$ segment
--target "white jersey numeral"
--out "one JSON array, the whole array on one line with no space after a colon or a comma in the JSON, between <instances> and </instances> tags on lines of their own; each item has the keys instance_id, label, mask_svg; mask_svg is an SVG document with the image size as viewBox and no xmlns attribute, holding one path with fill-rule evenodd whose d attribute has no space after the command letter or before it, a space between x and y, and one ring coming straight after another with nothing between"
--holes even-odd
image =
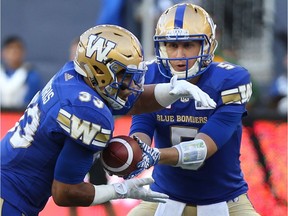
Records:
<instances>
[{"instance_id":1,"label":"white jersey numeral","mask_svg":"<svg viewBox=\"0 0 288 216\"><path fill-rule=\"evenodd\" d=\"M172 126L171 129L171 141L172 145L176 145L183 141L183 138L193 140L197 134L198 133L198 129L191 127L176 126Z\"/></svg>"},{"instance_id":2,"label":"white jersey numeral","mask_svg":"<svg viewBox=\"0 0 288 216\"><path fill-rule=\"evenodd\" d=\"M83 92L83 91L79 93L79 100L83 102L90 102L92 100L94 105L98 108L101 109L105 106L104 105L103 101L102 101L96 97L94 96L93 96L87 92Z\"/></svg>"},{"instance_id":3,"label":"white jersey numeral","mask_svg":"<svg viewBox=\"0 0 288 216\"><path fill-rule=\"evenodd\" d=\"M29 147L34 139L34 136L36 132L39 125L40 117L40 113L38 108L38 104L33 105L35 106L29 106L22 117L21 117L20 121L22 121L25 116L27 118L25 119L29 119L29 121L27 120L26 123L23 128L20 125L18 121L15 126L15 127L10 130L15 130L10 140L11 145L15 148L25 148Z\"/></svg>"},{"instance_id":4,"label":"white jersey numeral","mask_svg":"<svg viewBox=\"0 0 288 216\"><path fill-rule=\"evenodd\" d=\"M235 68L236 67L230 64L225 62L222 62L218 64L217 67L220 67L227 70L230 70Z\"/></svg>"}]
</instances>

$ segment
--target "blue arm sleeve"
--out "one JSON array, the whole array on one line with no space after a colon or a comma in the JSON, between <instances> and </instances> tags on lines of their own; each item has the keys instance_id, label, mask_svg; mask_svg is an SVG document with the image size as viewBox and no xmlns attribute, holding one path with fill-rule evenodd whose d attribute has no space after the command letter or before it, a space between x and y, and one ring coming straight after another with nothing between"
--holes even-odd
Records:
<instances>
[{"instance_id":1,"label":"blue arm sleeve","mask_svg":"<svg viewBox=\"0 0 288 216\"><path fill-rule=\"evenodd\" d=\"M71 139L67 138L56 163L54 174L54 178L58 181L68 184L77 184L83 182L85 176L88 172L93 162L93 158L94 152L72 141Z\"/></svg>"},{"instance_id":2,"label":"blue arm sleeve","mask_svg":"<svg viewBox=\"0 0 288 216\"><path fill-rule=\"evenodd\" d=\"M141 115L136 115L132 116L132 121L130 131L130 135L137 132L141 132L147 134L151 139L152 140L155 128L155 121L153 115L154 114L139 114Z\"/></svg>"},{"instance_id":3,"label":"blue arm sleeve","mask_svg":"<svg viewBox=\"0 0 288 216\"><path fill-rule=\"evenodd\" d=\"M239 112L220 112L213 115L212 115L206 124L201 128L200 132L206 134L211 137L216 144L219 150L229 139L230 139L232 135L237 129L241 129L242 126L241 121L243 113Z\"/></svg>"},{"instance_id":4,"label":"blue arm sleeve","mask_svg":"<svg viewBox=\"0 0 288 216\"><path fill-rule=\"evenodd\" d=\"M100 8L100 13L98 19L97 17L96 23L97 25L102 24L109 24L122 25L121 18L122 20L121 13L123 11L121 11L124 4L125 3L124 0L116 0L110 1L112 2L108 4L107 1L102 0L101 4L102 6L101 10Z\"/></svg>"}]
</instances>

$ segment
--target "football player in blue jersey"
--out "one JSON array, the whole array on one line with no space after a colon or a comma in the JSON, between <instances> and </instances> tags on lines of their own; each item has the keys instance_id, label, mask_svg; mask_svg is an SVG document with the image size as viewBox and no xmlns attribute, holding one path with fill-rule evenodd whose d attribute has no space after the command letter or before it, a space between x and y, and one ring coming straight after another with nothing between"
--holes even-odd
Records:
<instances>
[{"instance_id":1,"label":"football player in blue jersey","mask_svg":"<svg viewBox=\"0 0 288 216\"><path fill-rule=\"evenodd\" d=\"M166 83L174 75L195 84L209 95L217 104L216 108L206 106L190 98L181 98L171 105L162 110L147 114L133 115L130 135L135 136L141 146L145 151L150 153L139 165L139 169L127 178L133 177L143 170L155 165L152 175L155 181L150 187L153 191L157 191L169 195L168 201L162 204L143 202L130 211L129 216L163 215L168 216L238 216L242 215L249 216L259 215L253 207L247 196L248 186L242 173L239 161L242 131L241 118L247 114L245 106L252 95L250 75L245 68L225 62L217 63L213 61L214 52L217 46L217 42L215 38L215 31L216 27L208 13L197 5L182 3L173 6L165 11L160 17L158 21L154 38L156 55L156 61L150 63L145 78L145 84ZM150 148L153 138L155 143L155 148Z\"/></svg>"},{"instance_id":2,"label":"football player in blue jersey","mask_svg":"<svg viewBox=\"0 0 288 216\"><path fill-rule=\"evenodd\" d=\"M210 97L196 86L186 81L173 78L170 83L143 86L146 67L143 63L143 53L140 43L134 35L123 28L111 25L101 25L92 28L83 33L80 37L74 61L69 61L63 67L31 101L22 117L4 137L1 142L1 186L0 215L10 216L36 216L44 207L51 194L55 203L61 206L87 206L100 204L112 199L129 198L141 199L154 202L164 202L168 196L164 194L147 190L143 186L153 183L153 178L132 179L110 185L94 185L90 183L83 182L84 177L89 170L93 162L93 158L104 148L113 134L114 125L113 114L139 113L157 110L167 106L177 100L182 95L194 98L209 106L215 103Z\"/></svg>"}]
</instances>

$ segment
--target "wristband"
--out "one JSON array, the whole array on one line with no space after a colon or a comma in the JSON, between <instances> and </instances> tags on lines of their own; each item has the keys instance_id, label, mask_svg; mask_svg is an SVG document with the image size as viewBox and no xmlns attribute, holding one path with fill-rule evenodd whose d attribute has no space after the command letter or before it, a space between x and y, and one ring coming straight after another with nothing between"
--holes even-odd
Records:
<instances>
[{"instance_id":1,"label":"wristband","mask_svg":"<svg viewBox=\"0 0 288 216\"><path fill-rule=\"evenodd\" d=\"M180 96L174 95L170 95L169 93L171 90L171 84L169 83L161 83L156 85L154 91L154 95L156 100L162 107L166 107L170 105L176 101L179 97Z\"/></svg>"},{"instance_id":2,"label":"wristband","mask_svg":"<svg viewBox=\"0 0 288 216\"><path fill-rule=\"evenodd\" d=\"M196 139L191 141L181 142L180 144L173 146L173 147L177 149L179 154L178 162L176 166L181 167L187 169L196 170L200 168L204 162L206 158L207 154L207 147L205 141L201 139Z\"/></svg>"},{"instance_id":3,"label":"wristband","mask_svg":"<svg viewBox=\"0 0 288 216\"><path fill-rule=\"evenodd\" d=\"M95 190L94 194L94 198L92 203L89 205L92 206L104 203L110 200L118 198L117 197L117 195L113 186L111 185L97 185L99 186L93 185Z\"/></svg>"}]
</instances>

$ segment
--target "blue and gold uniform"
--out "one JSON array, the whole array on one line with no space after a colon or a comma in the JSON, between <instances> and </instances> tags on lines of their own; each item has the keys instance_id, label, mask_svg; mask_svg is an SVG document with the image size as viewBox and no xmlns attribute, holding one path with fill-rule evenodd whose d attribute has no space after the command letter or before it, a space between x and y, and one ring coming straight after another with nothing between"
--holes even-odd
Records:
<instances>
[{"instance_id":1,"label":"blue and gold uniform","mask_svg":"<svg viewBox=\"0 0 288 216\"><path fill-rule=\"evenodd\" d=\"M28 106L23 116L1 141L1 188L0 211L2 215L21 216L25 215L36 216L44 207L51 194L56 204L62 206L87 206L101 204L113 199L133 198L154 202L163 202L169 196L155 192L148 192L143 186L153 183L152 178L126 180L122 183L117 183L110 185L94 185L84 182L84 177L91 167L96 154L105 148L113 133L114 128L113 115L123 115L129 112L132 114L153 111L172 103L181 96L207 95L187 81L172 79L172 83L146 86L144 92L144 76L147 68L143 61L143 52L141 44L131 32L118 26L110 25L99 25L89 29L82 34L78 44L74 61L66 63L63 67L33 99ZM202 103L213 100L210 98L203 98ZM164 99L158 104L158 98ZM173 95L168 94L173 89ZM151 98L151 102L145 102Z\"/></svg>"},{"instance_id":2,"label":"blue and gold uniform","mask_svg":"<svg viewBox=\"0 0 288 216\"><path fill-rule=\"evenodd\" d=\"M171 199L196 205L203 205L226 201L233 199L238 196L247 192L248 188L240 168L240 147L242 131L241 119L246 113L245 104L249 100L251 93L251 87L250 76L248 72L245 68L225 62L220 63L211 63L208 69L202 74L197 86L207 93L217 103L217 107L214 109L202 106L193 99L183 98L163 110L148 114L144 114L133 116L131 134L138 132L142 132L149 135L151 139L154 135L155 148L166 148L178 144L183 141L193 140L196 134L200 132L204 133L211 137L217 145L218 152L205 161L203 166L197 171L181 169L182 168L159 164L154 167L153 176L155 183L151 185L151 189L168 194ZM159 71L157 64L155 62L148 65L148 71L145 78L146 84L168 82L168 81Z\"/></svg>"},{"instance_id":3,"label":"blue and gold uniform","mask_svg":"<svg viewBox=\"0 0 288 216\"><path fill-rule=\"evenodd\" d=\"M153 204L143 202L129 212L129 216L151 215L180 216L211 216L236 216L245 215L254 216L258 215L247 197L248 186L241 171L240 160L240 154L242 131L241 119L246 115L246 105L252 95L252 86L249 72L243 67L226 62L213 63L214 53L218 44L216 37L216 27L210 15L200 6L188 3L180 3L172 6L163 12L159 18L155 29L154 42L156 61L149 64L147 73L145 77L146 84L167 82L172 76L176 76L180 79L189 81L205 92L216 102L216 106L207 106L203 103L190 98L181 98L165 109L152 113L133 116L131 129L130 133L150 144L153 137L156 149L160 152L159 164L155 165L152 176L156 180L151 186L152 190L166 193L170 199L166 204Z\"/></svg>"},{"instance_id":4,"label":"blue and gold uniform","mask_svg":"<svg viewBox=\"0 0 288 216\"><path fill-rule=\"evenodd\" d=\"M24 213L28 215L37 215L37 212L43 209L48 199L51 195L51 186L54 178L59 181L70 184L74 184L82 182L84 177L91 167L93 159L93 154L103 149L110 138L114 127L113 119L110 108L108 108L97 92L84 83L83 77L75 71L73 62L69 62L57 73L40 93L36 95L28 107L20 121L7 134L1 142L1 198L16 206Z\"/></svg>"}]
</instances>

